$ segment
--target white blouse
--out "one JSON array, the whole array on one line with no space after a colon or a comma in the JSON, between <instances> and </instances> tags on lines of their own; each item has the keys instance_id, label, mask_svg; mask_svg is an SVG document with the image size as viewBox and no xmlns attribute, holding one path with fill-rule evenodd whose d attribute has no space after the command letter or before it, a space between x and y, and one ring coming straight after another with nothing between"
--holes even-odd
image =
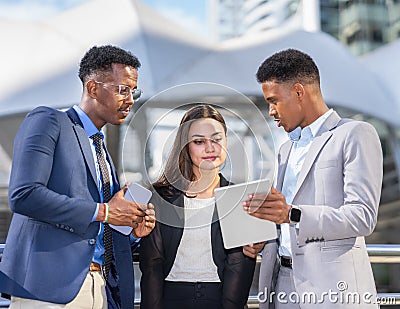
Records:
<instances>
[{"instance_id":1,"label":"white blouse","mask_svg":"<svg viewBox=\"0 0 400 309\"><path fill-rule=\"evenodd\" d=\"M184 196L184 208L185 218L183 234L179 245L174 263L171 270L166 279L169 281L197 282L220 282L216 266L214 262L212 254L211 235L211 226L215 204L215 198L200 199L190 198Z\"/></svg>"}]
</instances>

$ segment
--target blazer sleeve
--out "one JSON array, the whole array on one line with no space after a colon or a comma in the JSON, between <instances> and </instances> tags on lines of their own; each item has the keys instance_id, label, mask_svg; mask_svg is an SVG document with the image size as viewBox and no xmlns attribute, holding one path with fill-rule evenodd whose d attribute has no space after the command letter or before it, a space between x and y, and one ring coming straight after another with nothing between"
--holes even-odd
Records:
<instances>
[{"instance_id":1,"label":"blazer sleeve","mask_svg":"<svg viewBox=\"0 0 400 309\"><path fill-rule=\"evenodd\" d=\"M163 248L160 227L160 223L157 221L154 230L146 237L142 238L140 247L139 258L139 266L142 274L140 283L141 291L141 303L140 308L145 309L161 309L162 307L164 277L163 260L164 262L163 253Z\"/></svg>"},{"instance_id":2,"label":"blazer sleeve","mask_svg":"<svg viewBox=\"0 0 400 309\"><path fill-rule=\"evenodd\" d=\"M242 309L246 305L253 278L256 263L256 259L245 256L242 251L242 247L239 247L226 250L227 256L225 263L225 266L223 274L223 309Z\"/></svg>"},{"instance_id":3,"label":"blazer sleeve","mask_svg":"<svg viewBox=\"0 0 400 309\"><path fill-rule=\"evenodd\" d=\"M60 133L61 129L56 110L44 107L39 107L29 113L20 128L15 139L9 190L9 199L11 211L51 224L65 224L70 232L83 233L87 230L96 207L96 203L92 200L87 200L79 198L73 198L58 193L48 188L48 183L53 172L53 163L56 159L65 161L65 165L68 165L67 157L72 155L57 152L57 144L62 143L68 143L68 141L60 141ZM67 185L73 180L66 180L62 170L59 170L59 185Z\"/></svg>"},{"instance_id":4,"label":"blazer sleeve","mask_svg":"<svg viewBox=\"0 0 400 309\"><path fill-rule=\"evenodd\" d=\"M331 186L327 186L325 194L343 196L343 204L336 208L328 205L303 205L299 203L302 214L298 229L296 229L299 245L305 244L306 239L310 238L329 240L341 239L360 236L366 236L372 233L376 224L382 183L383 171L382 151L379 138L373 126L367 123L354 121L346 124L347 134L342 137L342 149L343 165L338 167L340 174L336 179L332 174L330 181L337 181Z\"/></svg>"}]
</instances>

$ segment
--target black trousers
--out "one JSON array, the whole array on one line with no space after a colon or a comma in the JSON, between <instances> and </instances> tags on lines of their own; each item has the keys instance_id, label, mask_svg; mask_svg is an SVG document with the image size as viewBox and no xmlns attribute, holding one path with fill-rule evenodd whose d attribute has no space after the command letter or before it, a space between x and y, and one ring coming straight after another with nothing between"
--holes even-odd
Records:
<instances>
[{"instance_id":1,"label":"black trousers","mask_svg":"<svg viewBox=\"0 0 400 309\"><path fill-rule=\"evenodd\" d=\"M193 283L189 282L179 282L165 281L164 286L164 293L163 297L164 303L164 309L222 309L222 283L200 282Z\"/></svg>"}]
</instances>

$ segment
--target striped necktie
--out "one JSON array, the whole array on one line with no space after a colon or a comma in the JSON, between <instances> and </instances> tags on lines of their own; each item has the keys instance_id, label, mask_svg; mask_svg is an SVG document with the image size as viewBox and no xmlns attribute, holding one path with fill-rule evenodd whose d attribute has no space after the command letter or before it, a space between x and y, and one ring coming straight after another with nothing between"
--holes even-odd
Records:
<instances>
[{"instance_id":1,"label":"striped necktie","mask_svg":"<svg viewBox=\"0 0 400 309\"><path fill-rule=\"evenodd\" d=\"M98 162L100 168L102 185L103 189L103 201L108 202L111 198L110 180L110 176L108 171L103 149L103 141L102 136L99 132L91 136L93 140L95 145L95 150ZM109 272L112 259L113 255L113 245L112 232L110 227L108 223L104 223L104 234L103 239L105 251L104 257L103 270L103 274L105 279L107 279Z\"/></svg>"}]
</instances>

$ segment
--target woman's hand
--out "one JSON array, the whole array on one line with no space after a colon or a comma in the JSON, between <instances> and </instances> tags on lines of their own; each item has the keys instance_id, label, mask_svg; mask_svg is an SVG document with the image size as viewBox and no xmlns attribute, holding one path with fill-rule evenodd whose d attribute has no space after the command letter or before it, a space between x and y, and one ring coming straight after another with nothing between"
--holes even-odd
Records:
<instances>
[{"instance_id":1,"label":"woman's hand","mask_svg":"<svg viewBox=\"0 0 400 309\"><path fill-rule=\"evenodd\" d=\"M150 234L150 232L154 229L156 220L155 215L154 205L150 203L149 203L146 210L144 210L145 214L144 218L143 218L142 222L137 223L137 227L133 229L132 234L135 238L139 238L144 237Z\"/></svg>"},{"instance_id":2,"label":"woman's hand","mask_svg":"<svg viewBox=\"0 0 400 309\"><path fill-rule=\"evenodd\" d=\"M264 247L266 243L267 242L258 242L260 243L251 244L244 246L243 247L243 254L251 258L256 258L258 254Z\"/></svg>"}]
</instances>

